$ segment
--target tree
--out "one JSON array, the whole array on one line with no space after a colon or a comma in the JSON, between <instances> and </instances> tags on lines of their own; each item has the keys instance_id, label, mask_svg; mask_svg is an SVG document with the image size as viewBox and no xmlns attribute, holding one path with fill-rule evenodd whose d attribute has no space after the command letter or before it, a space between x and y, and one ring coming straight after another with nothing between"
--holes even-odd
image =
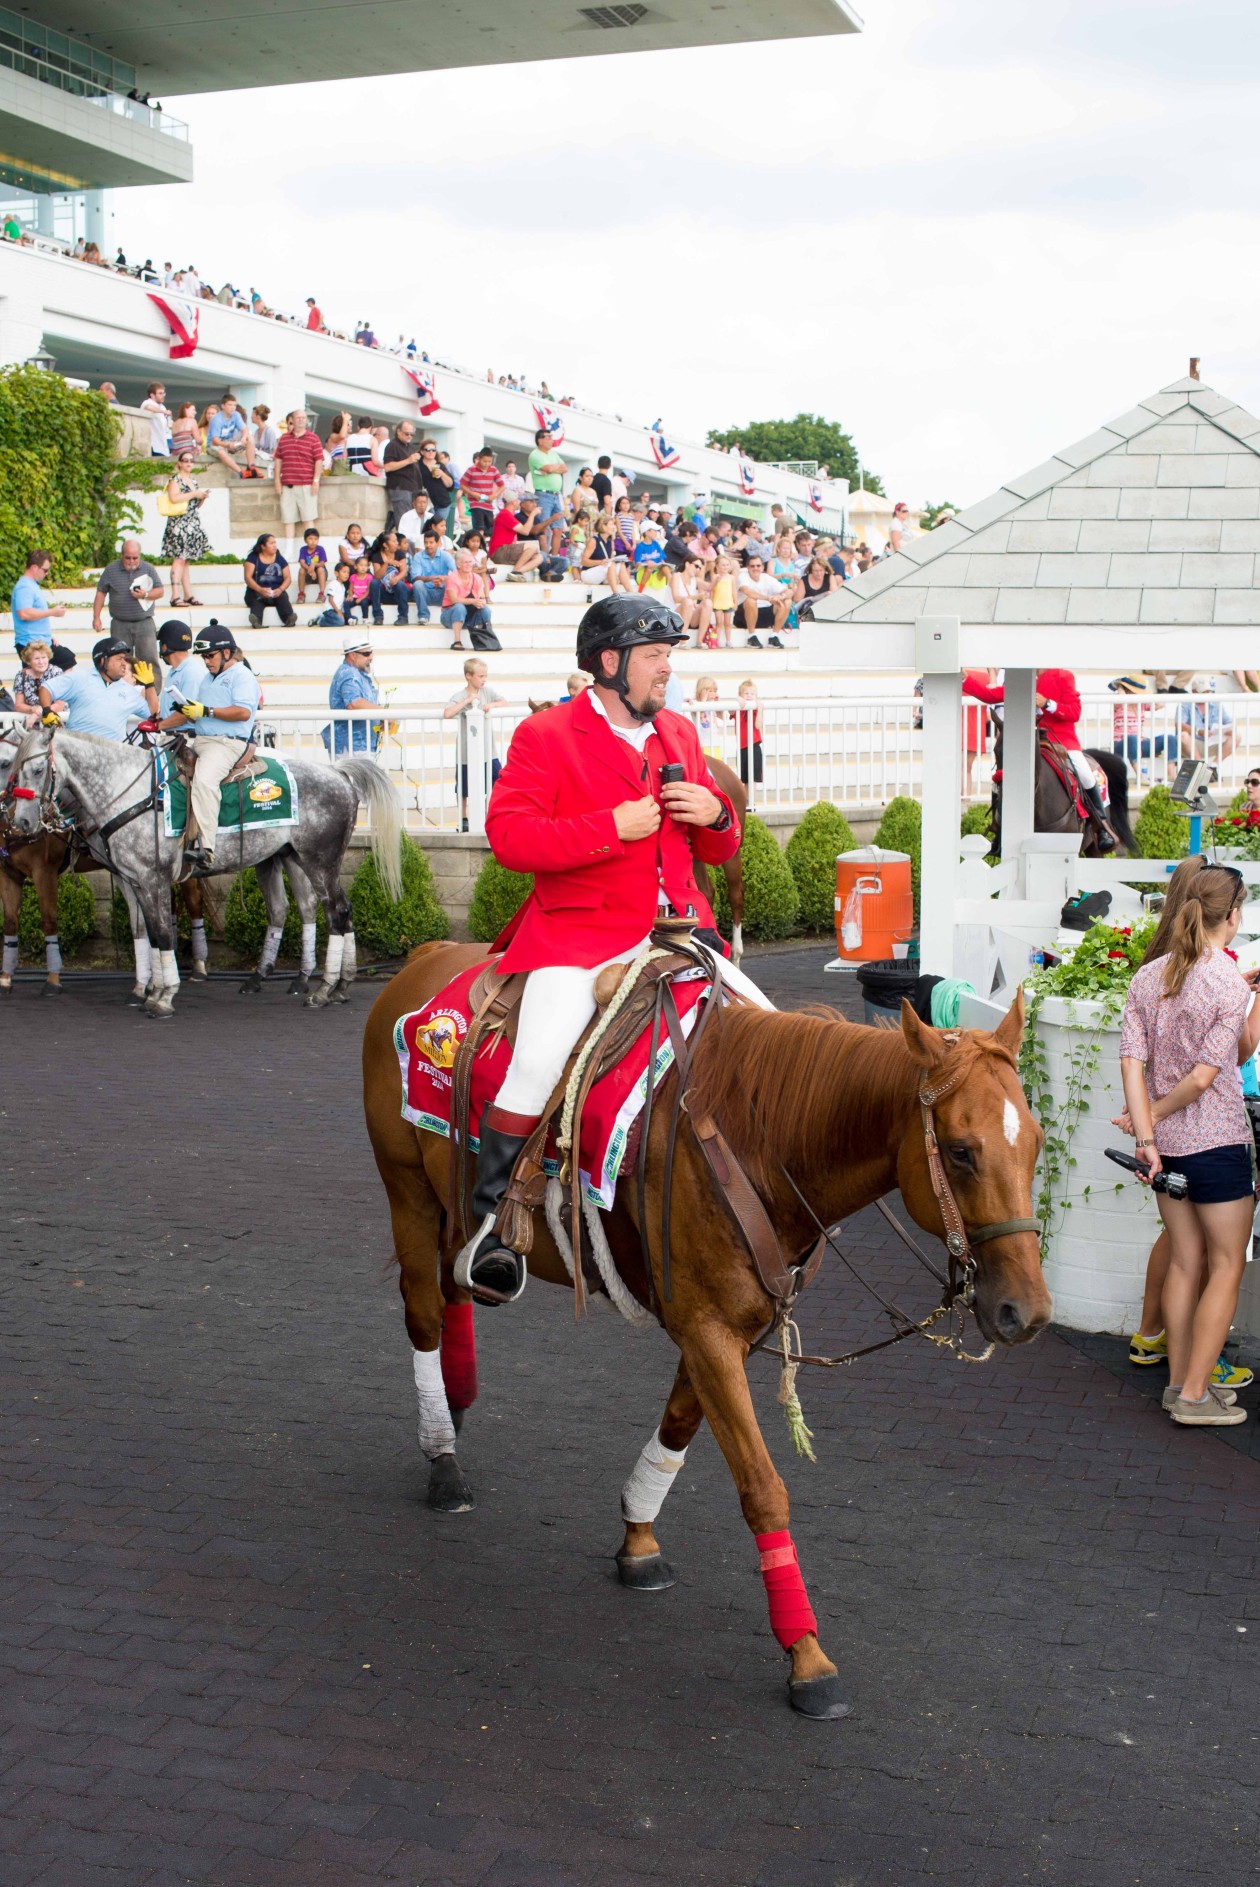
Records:
<instances>
[{"instance_id":1,"label":"tree","mask_svg":"<svg viewBox=\"0 0 1260 1887\"><path fill-rule=\"evenodd\" d=\"M938 519L944 512L956 512L961 508L952 501L945 500L926 504L921 515L920 524L923 531L931 530L935 526Z\"/></svg>"},{"instance_id":2,"label":"tree","mask_svg":"<svg viewBox=\"0 0 1260 1887\"><path fill-rule=\"evenodd\" d=\"M741 426L708 432L707 444L725 449L737 443L755 460L770 464L794 460L813 460L827 465L832 476L846 480L853 489L859 484L859 459L852 439L837 422L803 412L791 419L750 421ZM865 465L861 467L861 482L866 490L883 495L883 481Z\"/></svg>"}]
</instances>

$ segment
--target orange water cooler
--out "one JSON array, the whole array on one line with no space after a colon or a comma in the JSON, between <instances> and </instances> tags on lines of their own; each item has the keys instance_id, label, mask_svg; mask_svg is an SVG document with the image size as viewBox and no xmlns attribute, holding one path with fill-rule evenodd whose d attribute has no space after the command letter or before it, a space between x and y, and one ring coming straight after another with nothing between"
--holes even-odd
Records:
<instances>
[{"instance_id":1,"label":"orange water cooler","mask_svg":"<svg viewBox=\"0 0 1260 1887\"><path fill-rule=\"evenodd\" d=\"M910 858L906 854L869 845L843 854L837 858L835 916L838 963L884 961L906 957L913 932L913 899ZM854 891L859 898L860 926L845 926L843 913Z\"/></svg>"}]
</instances>

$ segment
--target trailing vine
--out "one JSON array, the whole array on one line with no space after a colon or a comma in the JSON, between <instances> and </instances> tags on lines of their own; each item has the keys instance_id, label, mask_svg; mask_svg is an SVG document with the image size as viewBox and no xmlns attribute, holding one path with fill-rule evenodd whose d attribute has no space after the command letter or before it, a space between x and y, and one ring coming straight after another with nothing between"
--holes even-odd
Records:
<instances>
[{"instance_id":1,"label":"trailing vine","mask_svg":"<svg viewBox=\"0 0 1260 1887\"><path fill-rule=\"evenodd\" d=\"M1019 1074L1030 1107L1044 1132L1035 1211L1040 1225L1043 1255L1072 1202L1067 1193L1070 1172L1077 1164L1072 1140L1097 1084L1103 1039L1121 1017L1131 978L1139 965L1156 927L1153 919L1133 928L1095 924L1085 933L1072 957L1038 972L1026 983L1026 1024L1019 1057ZM1062 998L1068 1005L1068 1024L1079 1033L1068 1055L1068 1076L1064 1092L1056 1093L1044 1040L1037 1026L1047 997ZM1088 1018L1075 1006L1079 1000L1092 1006Z\"/></svg>"},{"instance_id":2,"label":"trailing vine","mask_svg":"<svg viewBox=\"0 0 1260 1887\"><path fill-rule=\"evenodd\" d=\"M115 555L122 526L139 521L139 507L126 489L133 476L119 457L119 422L100 393L71 388L61 376L26 365L0 370L0 602L7 602L30 547L45 547L53 554L52 583L80 583L85 568L100 567Z\"/></svg>"}]
</instances>

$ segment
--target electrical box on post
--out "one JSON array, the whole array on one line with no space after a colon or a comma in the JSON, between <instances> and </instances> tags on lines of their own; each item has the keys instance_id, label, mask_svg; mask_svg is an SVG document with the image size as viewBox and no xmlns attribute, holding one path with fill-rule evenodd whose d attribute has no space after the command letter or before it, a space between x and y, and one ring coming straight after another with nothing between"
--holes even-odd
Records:
<instances>
[{"instance_id":1,"label":"electrical box on post","mask_svg":"<svg viewBox=\"0 0 1260 1887\"><path fill-rule=\"evenodd\" d=\"M915 643L916 667L921 674L960 673L959 645L960 641L960 618L941 616L918 618L915 624Z\"/></svg>"}]
</instances>

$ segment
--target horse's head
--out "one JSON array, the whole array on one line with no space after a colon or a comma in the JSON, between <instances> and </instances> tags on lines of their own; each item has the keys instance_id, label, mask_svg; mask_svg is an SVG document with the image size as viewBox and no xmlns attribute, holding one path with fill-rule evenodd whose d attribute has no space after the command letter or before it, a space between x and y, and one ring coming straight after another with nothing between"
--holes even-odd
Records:
<instances>
[{"instance_id":1,"label":"horse's head","mask_svg":"<svg viewBox=\"0 0 1260 1887\"><path fill-rule=\"evenodd\" d=\"M17 752L21 739L21 733L15 728L0 729L0 801L3 799L12 776Z\"/></svg>"},{"instance_id":2,"label":"horse's head","mask_svg":"<svg viewBox=\"0 0 1260 1887\"><path fill-rule=\"evenodd\" d=\"M0 767L8 771L3 783L8 825L13 834L29 838L38 835L42 828L47 802L53 795L50 748L50 736L37 731L23 735L16 747L0 746Z\"/></svg>"},{"instance_id":3,"label":"horse's head","mask_svg":"<svg viewBox=\"0 0 1260 1887\"><path fill-rule=\"evenodd\" d=\"M922 1022L906 1001L900 1022L906 1045L923 1071L919 1090L937 1095L932 1110L941 1168L971 1240L975 1260L974 1311L985 1338L1011 1344L1032 1338L1050 1319L1052 1303L1042 1274L1038 1236L1034 1230L1002 1230L1008 1223L1031 1218L1033 1175L1043 1136L1027 1105L1015 1064L1024 1021L1022 991L996 1031L940 1031ZM943 1235L942 1209L934 1191L922 1111L916 1106L898 1155L898 1183L912 1217L925 1229Z\"/></svg>"}]
</instances>

